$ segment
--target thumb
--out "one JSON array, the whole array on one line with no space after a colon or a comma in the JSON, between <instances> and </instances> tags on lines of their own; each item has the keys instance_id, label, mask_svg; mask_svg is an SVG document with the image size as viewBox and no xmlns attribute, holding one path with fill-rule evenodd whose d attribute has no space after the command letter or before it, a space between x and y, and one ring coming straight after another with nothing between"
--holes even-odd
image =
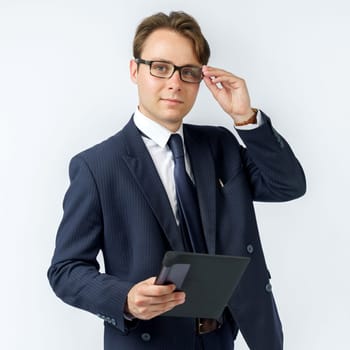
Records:
<instances>
[{"instance_id":1,"label":"thumb","mask_svg":"<svg viewBox=\"0 0 350 350\"><path fill-rule=\"evenodd\" d=\"M206 85L211 92L215 98L217 98L217 94L219 93L221 89L216 85L218 84L213 83L211 79L210 78L205 76L203 79Z\"/></svg>"},{"instance_id":2,"label":"thumb","mask_svg":"<svg viewBox=\"0 0 350 350\"><path fill-rule=\"evenodd\" d=\"M154 285L156 280L156 277L151 277L147 279L144 281L145 284L150 285Z\"/></svg>"}]
</instances>

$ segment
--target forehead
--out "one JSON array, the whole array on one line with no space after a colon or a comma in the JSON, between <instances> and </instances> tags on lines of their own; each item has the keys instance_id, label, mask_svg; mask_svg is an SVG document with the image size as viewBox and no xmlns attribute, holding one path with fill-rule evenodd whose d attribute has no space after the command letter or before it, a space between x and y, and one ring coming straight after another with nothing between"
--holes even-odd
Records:
<instances>
[{"instance_id":1,"label":"forehead","mask_svg":"<svg viewBox=\"0 0 350 350\"><path fill-rule=\"evenodd\" d=\"M158 29L150 34L145 41L142 51L142 59L155 60L159 59L166 60L178 65L195 64L200 64L196 57L192 41L184 36L174 31L167 29Z\"/></svg>"}]
</instances>

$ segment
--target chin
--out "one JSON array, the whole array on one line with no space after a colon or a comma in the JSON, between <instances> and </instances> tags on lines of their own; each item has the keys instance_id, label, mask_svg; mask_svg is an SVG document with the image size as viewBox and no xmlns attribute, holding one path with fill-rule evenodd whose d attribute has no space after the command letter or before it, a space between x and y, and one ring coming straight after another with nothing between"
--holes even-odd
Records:
<instances>
[{"instance_id":1,"label":"chin","mask_svg":"<svg viewBox=\"0 0 350 350\"><path fill-rule=\"evenodd\" d=\"M178 124L183 122L181 121L185 118L184 117L183 115L179 116L181 115L177 116L165 116L164 120L165 119L168 123Z\"/></svg>"},{"instance_id":2,"label":"chin","mask_svg":"<svg viewBox=\"0 0 350 350\"><path fill-rule=\"evenodd\" d=\"M172 120L175 122L177 122L182 121L188 112L183 111L169 110L164 113L165 118L169 120L169 121Z\"/></svg>"}]
</instances>

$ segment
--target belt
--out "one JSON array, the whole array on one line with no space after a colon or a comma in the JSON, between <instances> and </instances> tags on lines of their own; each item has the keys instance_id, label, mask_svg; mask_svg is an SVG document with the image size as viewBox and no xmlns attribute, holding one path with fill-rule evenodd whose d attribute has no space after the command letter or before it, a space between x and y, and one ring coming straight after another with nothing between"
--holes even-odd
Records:
<instances>
[{"instance_id":1,"label":"belt","mask_svg":"<svg viewBox=\"0 0 350 350\"><path fill-rule=\"evenodd\" d=\"M220 328L222 324L215 319L201 318L196 318L196 333L200 335L209 333L214 331Z\"/></svg>"}]
</instances>

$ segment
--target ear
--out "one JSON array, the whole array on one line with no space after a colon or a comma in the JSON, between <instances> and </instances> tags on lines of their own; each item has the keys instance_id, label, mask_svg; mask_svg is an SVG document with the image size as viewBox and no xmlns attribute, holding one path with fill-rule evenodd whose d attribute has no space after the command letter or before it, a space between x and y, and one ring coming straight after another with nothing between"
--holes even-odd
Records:
<instances>
[{"instance_id":1,"label":"ear","mask_svg":"<svg viewBox=\"0 0 350 350\"><path fill-rule=\"evenodd\" d=\"M130 60L129 68L130 70L130 77L132 81L136 84L137 84L138 67L138 66L134 59Z\"/></svg>"}]
</instances>

